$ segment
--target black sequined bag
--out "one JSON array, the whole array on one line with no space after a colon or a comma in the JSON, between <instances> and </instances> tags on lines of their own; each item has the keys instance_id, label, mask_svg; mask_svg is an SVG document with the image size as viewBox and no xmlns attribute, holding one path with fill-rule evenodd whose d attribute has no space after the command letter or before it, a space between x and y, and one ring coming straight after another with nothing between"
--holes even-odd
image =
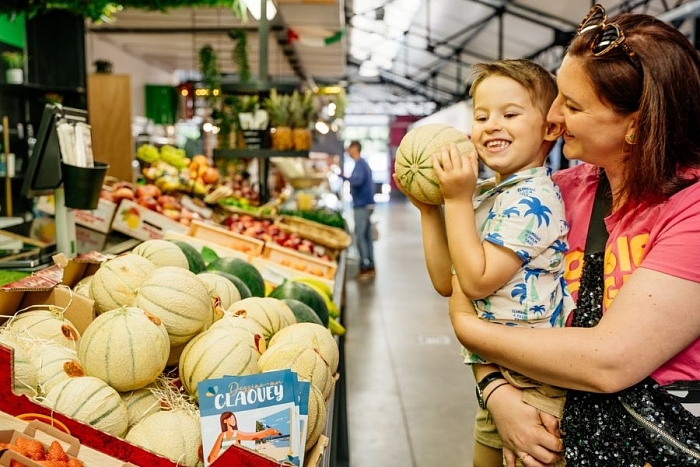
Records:
<instances>
[{"instance_id":1,"label":"black sequined bag","mask_svg":"<svg viewBox=\"0 0 700 467\"><path fill-rule=\"evenodd\" d=\"M607 394L573 391L568 391L561 423L567 466L582 466L669 467L700 466L700 421L677 400L650 378L617 393ZM596 325L602 316L604 250L607 237L603 219L609 205L607 180L603 173L597 192L588 235L577 304L572 325L580 327L591 327ZM693 383L687 383L685 388L692 391Z\"/></svg>"}]
</instances>

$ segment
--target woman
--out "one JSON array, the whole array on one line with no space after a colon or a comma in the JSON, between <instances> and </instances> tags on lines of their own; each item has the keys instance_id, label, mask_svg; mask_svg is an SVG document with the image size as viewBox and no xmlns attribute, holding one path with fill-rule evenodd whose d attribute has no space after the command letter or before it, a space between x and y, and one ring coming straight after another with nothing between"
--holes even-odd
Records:
<instances>
[{"instance_id":1,"label":"woman","mask_svg":"<svg viewBox=\"0 0 700 467\"><path fill-rule=\"evenodd\" d=\"M240 444L241 441L248 440L259 440L267 437L279 435L279 431L273 428L267 428L263 430L255 432L243 432L238 429L237 420L235 414L229 411L225 411L220 416L220 420L221 432L218 436L207 459L208 463L212 463L217 459L220 454L233 444Z\"/></svg>"},{"instance_id":2,"label":"woman","mask_svg":"<svg viewBox=\"0 0 700 467\"><path fill-rule=\"evenodd\" d=\"M548 384L579 391L568 394L573 406L580 395L618 392L651 376L659 385L700 380L700 234L700 112L700 58L690 42L673 27L646 15L624 14L608 19L603 8L597 4L583 21L566 54L557 77L559 92L547 119L565 126L563 154L569 159L577 159L585 163L554 175L563 195L570 225L567 282L574 295L579 289L586 240L598 181L608 179L611 204L603 216L608 234L601 283L603 317L594 327L571 327L555 329L514 329L483 322L471 314L468 300L456 293L451 294L450 313L458 339L467 347L494 362ZM550 464L561 456L562 446L556 421L520 401L520 390L495 380L482 390L504 445L506 465L515 465L516 457L527 467ZM569 465L582 465L587 443L597 441L566 426L568 399L563 422L563 444ZM596 302L578 303L583 323ZM495 371L496 367L478 369L477 381ZM599 461L590 465L622 465L613 461ZM617 448L612 444L601 452L605 457Z\"/></svg>"}]
</instances>

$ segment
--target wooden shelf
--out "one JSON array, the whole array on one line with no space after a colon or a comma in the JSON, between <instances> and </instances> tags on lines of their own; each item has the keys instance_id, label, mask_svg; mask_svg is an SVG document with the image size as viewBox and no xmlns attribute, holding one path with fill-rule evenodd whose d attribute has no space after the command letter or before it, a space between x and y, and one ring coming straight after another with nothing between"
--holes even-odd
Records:
<instances>
[{"instance_id":1,"label":"wooden shelf","mask_svg":"<svg viewBox=\"0 0 700 467\"><path fill-rule=\"evenodd\" d=\"M213 158L236 159L282 157L309 157L309 151L282 151L270 149L231 149L227 150L221 149L213 149Z\"/></svg>"}]
</instances>

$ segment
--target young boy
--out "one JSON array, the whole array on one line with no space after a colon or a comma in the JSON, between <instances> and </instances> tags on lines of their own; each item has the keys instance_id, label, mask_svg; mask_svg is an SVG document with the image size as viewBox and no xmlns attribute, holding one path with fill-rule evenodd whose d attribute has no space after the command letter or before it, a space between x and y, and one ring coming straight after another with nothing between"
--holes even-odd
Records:
<instances>
[{"instance_id":1,"label":"young boy","mask_svg":"<svg viewBox=\"0 0 700 467\"><path fill-rule=\"evenodd\" d=\"M546 122L547 111L558 93L553 75L529 60L503 60L492 63L475 65L471 92L474 108L471 140L481 161L496 174L493 178L478 183L478 161L475 154L459 154L454 145L433 156L433 163L445 201L444 212L438 207L425 205L408 196L420 210L424 250L429 275L436 290L442 295L463 294L470 299L479 316L483 319L510 326L545 327L562 326L574 305L566 290L563 278L568 226L565 220L563 203L557 186L552 182L549 169L543 166L549 150L561 133L560 125ZM538 408L561 418L564 392L494 366L463 348L464 363L473 364L480 408L476 413L474 465L502 465L501 441L486 409L489 396L501 386L509 383L523 389L523 400Z\"/></svg>"}]
</instances>

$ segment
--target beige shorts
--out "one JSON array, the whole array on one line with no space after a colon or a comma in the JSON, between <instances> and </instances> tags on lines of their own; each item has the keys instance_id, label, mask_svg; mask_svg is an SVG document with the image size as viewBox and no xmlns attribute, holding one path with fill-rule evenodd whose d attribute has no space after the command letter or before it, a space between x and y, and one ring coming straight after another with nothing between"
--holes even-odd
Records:
<instances>
[{"instance_id":1,"label":"beige shorts","mask_svg":"<svg viewBox=\"0 0 700 467\"><path fill-rule=\"evenodd\" d=\"M565 399L566 391L560 388L541 383L504 368L500 368L505 378L512 386L522 389L522 401L561 420ZM498 449L502 449L502 442L492 418L488 410L477 408L474 432L475 440L483 445Z\"/></svg>"}]
</instances>

